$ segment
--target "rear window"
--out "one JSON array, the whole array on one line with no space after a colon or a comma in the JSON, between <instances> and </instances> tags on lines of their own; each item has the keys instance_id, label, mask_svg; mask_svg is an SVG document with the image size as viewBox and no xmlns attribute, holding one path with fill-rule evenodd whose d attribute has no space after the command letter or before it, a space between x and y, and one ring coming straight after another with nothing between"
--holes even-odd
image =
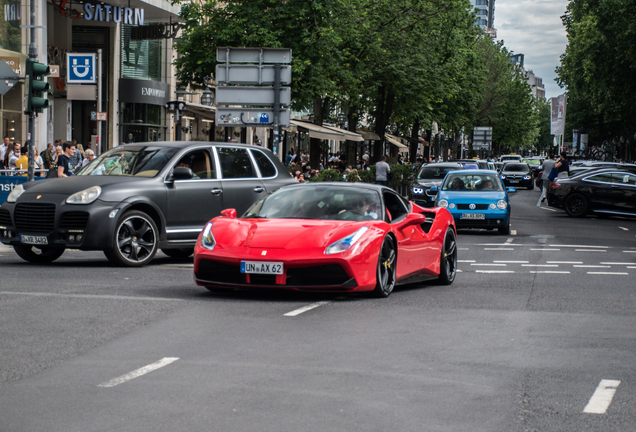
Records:
<instances>
[{"instance_id":1,"label":"rear window","mask_svg":"<svg viewBox=\"0 0 636 432\"><path fill-rule=\"evenodd\" d=\"M255 159L259 169L262 177L275 177L277 172L275 167L267 156L263 152L256 150L252 150L252 153Z\"/></svg>"}]
</instances>

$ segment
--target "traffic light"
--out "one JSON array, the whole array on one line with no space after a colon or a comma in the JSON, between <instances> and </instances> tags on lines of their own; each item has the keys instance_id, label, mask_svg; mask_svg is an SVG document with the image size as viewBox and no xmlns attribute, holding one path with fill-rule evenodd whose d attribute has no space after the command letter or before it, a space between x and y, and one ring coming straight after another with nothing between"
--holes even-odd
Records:
<instances>
[{"instance_id":1,"label":"traffic light","mask_svg":"<svg viewBox=\"0 0 636 432\"><path fill-rule=\"evenodd\" d=\"M49 85L46 80L46 76L50 75L50 69L48 65L42 64L31 58L26 58L26 74L29 78L28 83L25 114L38 113L42 113L44 108L48 108L49 104L47 93L49 89Z\"/></svg>"}]
</instances>

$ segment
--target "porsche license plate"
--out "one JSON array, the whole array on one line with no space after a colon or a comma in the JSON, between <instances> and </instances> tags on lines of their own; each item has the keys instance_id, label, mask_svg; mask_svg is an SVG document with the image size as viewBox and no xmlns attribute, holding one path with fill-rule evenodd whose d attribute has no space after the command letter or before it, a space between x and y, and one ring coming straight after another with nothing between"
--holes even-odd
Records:
<instances>
[{"instance_id":1,"label":"porsche license plate","mask_svg":"<svg viewBox=\"0 0 636 432\"><path fill-rule=\"evenodd\" d=\"M21 243L27 244L38 245L48 245L48 240L46 236L37 236L21 235L20 238Z\"/></svg>"},{"instance_id":2,"label":"porsche license plate","mask_svg":"<svg viewBox=\"0 0 636 432\"><path fill-rule=\"evenodd\" d=\"M283 274L283 263L279 262L263 262L245 261L241 261L241 273L254 274L272 274L276 275Z\"/></svg>"},{"instance_id":3,"label":"porsche license plate","mask_svg":"<svg viewBox=\"0 0 636 432\"><path fill-rule=\"evenodd\" d=\"M466 219L481 220L485 219L485 214L479 213L462 213L462 215L461 219Z\"/></svg>"}]
</instances>

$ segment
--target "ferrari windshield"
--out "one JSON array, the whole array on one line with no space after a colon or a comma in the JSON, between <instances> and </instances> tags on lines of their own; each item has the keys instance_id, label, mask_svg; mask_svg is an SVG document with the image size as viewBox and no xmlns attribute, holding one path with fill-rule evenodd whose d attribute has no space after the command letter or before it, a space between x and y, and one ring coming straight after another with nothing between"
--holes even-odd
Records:
<instances>
[{"instance_id":1,"label":"ferrari windshield","mask_svg":"<svg viewBox=\"0 0 636 432\"><path fill-rule=\"evenodd\" d=\"M167 147L123 147L120 149L116 149L107 152L95 159L84 169L78 175L86 176L91 175L125 176L153 177L160 171L179 149Z\"/></svg>"},{"instance_id":2,"label":"ferrari windshield","mask_svg":"<svg viewBox=\"0 0 636 432\"><path fill-rule=\"evenodd\" d=\"M350 187L342 188L320 185L307 185L299 187L282 188L253 205L243 216L243 218L287 218L341 220L352 220L357 221L378 219L383 212L378 192Z\"/></svg>"},{"instance_id":3,"label":"ferrari windshield","mask_svg":"<svg viewBox=\"0 0 636 432\"><path fill-rule=\"evenodd\" d=\"M502 191L504 190L499 176L492 172L490 173L472 173L462 174L464 173L449 174L443 184L442 190L447 191L463 191L467 192L478 191Z\"/></svg>"}]
</instances>

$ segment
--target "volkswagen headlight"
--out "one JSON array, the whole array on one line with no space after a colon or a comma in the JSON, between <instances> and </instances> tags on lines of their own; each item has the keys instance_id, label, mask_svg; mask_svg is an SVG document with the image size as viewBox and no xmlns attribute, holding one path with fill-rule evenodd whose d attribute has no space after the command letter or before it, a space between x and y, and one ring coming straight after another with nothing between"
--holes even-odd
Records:
<instances>
[{"instance_id":1,"label":"volkswagen headlight","mask_svg":"<svg viewBox=\"0 0 636 432\"><path fill-rule=\"evenodd\" d=\"M212 233L212 228L213 224L212 223L208 223L204 229L202 234L201 241L201 246L208 250L212 251L215 247L216 243L215 239Z\"/></svg>"},{"instance_id":2,"label":"volkswagen headlight","mask_svg":"<svg viewBox=\"0 0 636 432\"><path fill-rule=\"evenodd\" d=\"M100 195L102 191L101 187L97 186L93 186L82 191L76 193L67 198L66 203L69 204L89 204L95 201Z\"/></svg>"},{"instance_id":3,"label":"volkswagen headlight","mask_svg":"<svg viewBox=\"0 0 636 432\"><path fill-rule=\"evenodd\" d=\"M502 210L506 209L508 204L507 203L505 200L499 200L497 203L497 207Z\"/></svg>"},{"instance_id":4,"label":"volkswagen headlight","mask_svg":"<svg viewBox=\"0 0 636 432\"><path fill-rule=\"evenodd\" d=\"M438 207L447 208L448 206L448 201L444 199L443 199L438 202Z\"/></svg>"},{"instance_id":5,"label":"volkswagen headlight","mask_svg":"<svg viewBox=\"0 0 636 432\"><path fill-rule=\"evenodd\" d=\"M494 210L497 206L495 203L492 203L489 205L490 209Z\"/></svg>"},{"instance_id":6,"label":"volkswagen headlight","mask_svg":"<svg viewBox=\"0 0 636 432\"><path fill-rule=\"evenodd\" d=\"M24 189L22 185L23 184L17 184L19 185L15 186L9 195L6 201L9 203L13 203L24 193Z\"/></svg>"},{"instance_id":7,"label":"volkswagen headlight","mask_svg":"<svg viewBox=\"0 0 636 432\"><path fill-rule=\"evenodd\" d=\"M326 248L325 254L332 254L339 253L343 252L347 250L357 242L368 229L368 227L362 227L357 231L352 234L345 237L333 243Z\"/></svg>"}]
</instances>

